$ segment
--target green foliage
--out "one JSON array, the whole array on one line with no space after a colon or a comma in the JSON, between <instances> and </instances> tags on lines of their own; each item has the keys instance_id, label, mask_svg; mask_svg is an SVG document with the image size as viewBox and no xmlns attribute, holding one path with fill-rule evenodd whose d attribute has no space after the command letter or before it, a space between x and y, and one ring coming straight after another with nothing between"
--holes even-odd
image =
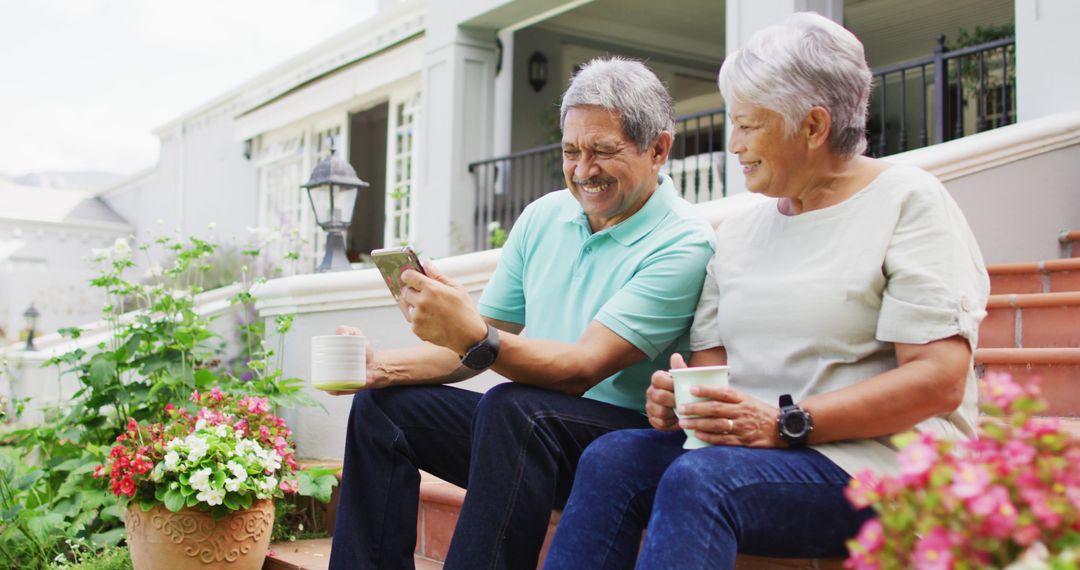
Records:
<instances>
[{"instance_id":1,"label":"green foliage","mask_svg":"<svg viewBox=\"0 0 1080 570\"><path fill-rule=\"evenodd\" d=\"M128 549L124 547L110 547L99 551L92 549L74 550L76 560L72 562L59 564L58 568L66 570L132 570L133 567Z\"/></svg>"},{"instance_id":2,"label":"green foliage","mask_svg":"<svg viewBox=\"0 0 1080 570\"><path fill-rule=\"evenodd\" d=\"M258 244L222 257L212 242L193 237L185 241L163 237L137 248L151 268L144 283L129 276L135 266L129 241L121 239L111 248L94 251L101 272L89 284L105 292L107 300L101 311L110 332L92 354L78 348L49 360L46 364L75 379L78 388L65 405L45 410L45 422L38 426L11 430L0 435L0 567L35 568L94 555L124 539L120 508L104 482L94 478L95 466L100 465L129 418L150 423L161 419L167 404L184 405L193 392L218 387L228 393L268 398L273 409L314 403L302 390L302 381L282 377L281 341L274 351L263 343L263 323L255 317L250 286L264 275L280 274L281 267L264 265L259 276L248 267L260 268L258 257L263 245ZM208 283L218 285L228 274L214 269L214 263L239 267L238 291L231 300L240 316L239 338L243 345L236 360L225 362L225 341L210 329L213 319L200 313L196 299ZM152 252L172 259L166 269L152 263ZM291 316L281 316L273 324L282 333L291 325ZM75 340L84 333L77 328L64 328L60 334ZM16 416L26 402L14 402ZM10 403L4 404L6 422ZM175 496L162 501L176 503Z\"/></svg>"}]
</instances>

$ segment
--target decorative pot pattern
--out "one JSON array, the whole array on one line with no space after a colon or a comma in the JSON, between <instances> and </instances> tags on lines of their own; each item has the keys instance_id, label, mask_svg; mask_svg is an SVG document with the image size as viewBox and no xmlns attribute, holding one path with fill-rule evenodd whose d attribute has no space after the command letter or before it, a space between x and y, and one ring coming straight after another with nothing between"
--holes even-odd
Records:
<instances>
[{"instance_id":1,"label":"decorative pot pattern","mask_svg":"<svg viewBox=\"0 0 1080 570\"><path fill-rule=\"evenodd\" d=\"M274 506L272 500L256 501L251 509L231 513L215 521L210 513L187 508L173 514L161 504L146 512L136 505L128 506L125 523L132 560L135 570L196 568L202 570L225 569L234 570L261 569L267 551L274 518Z\"/></svg>"}]
</instances>

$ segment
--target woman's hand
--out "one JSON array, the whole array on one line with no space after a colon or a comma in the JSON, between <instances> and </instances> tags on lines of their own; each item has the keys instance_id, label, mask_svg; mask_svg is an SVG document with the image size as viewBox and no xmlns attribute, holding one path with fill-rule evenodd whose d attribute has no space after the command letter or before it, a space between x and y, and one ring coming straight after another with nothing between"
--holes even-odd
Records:
<instances>
[{"instance_id":1,"label":"woman's hand","mask_svg":"<svg viewBox=\"0 0 1080 570\"><path fill-rule=\"evenodd\" d=\"M673 390L673 382L672 377L668 371L660 370L653 373L650 386L647 390L646 397L646 411L650 424L655 428L662 431L676 431L680 429L674 409L676 405ZM687 366L681 355L676 353L671 356L670 362L671 368L686 368Z\"/></svg>"},{"instance_id":2,"label":"woman's hand","mask_svg":"<svg viewBox=\"0 0 1080 570\"><path fill-rule=\"evenodd\" d=\"M696 386L690 390L693 395L709 399L707 401L688 404L679 409L679 414L683 417L678 426L683 429L693 429L697 438L712 444L763 448L783 446L777 423L780 413L779 409L731 388Z\"/></svg>"},{"instance_id":3,"label":"woman's hand","mask_svg":"<svg viewBox=\"0 0 1080 570\"><path fill-rule=\"evenodd\" d=\"M373 388L377 387L378 379L380 377L376 368L376 359L374 350L369 342L365 342L365 361L366 365L365 376L366 383L364 388ZM335 329L335 334L340 335L359 336L363 336L362 332L359 328L341 325ZM326 391L332 395L351 395L358 391L358 390L340 390Z\"/></svg>"}]
</instances>

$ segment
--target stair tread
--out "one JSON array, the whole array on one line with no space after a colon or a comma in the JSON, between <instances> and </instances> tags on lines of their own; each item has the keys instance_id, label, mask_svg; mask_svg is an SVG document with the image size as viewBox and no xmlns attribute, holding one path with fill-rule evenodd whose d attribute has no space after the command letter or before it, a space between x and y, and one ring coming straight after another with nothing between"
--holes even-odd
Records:
<instances>
[{"instance_id":1,"label":"stair tread","mask_svg":"<svg viewBox=\"0 0 1080 570\"><path fill-rule=\"evenodd\" d=\"M1065 271L1080 271L1080 258L1058 258L1032 262L1021 262L990 264L985 265L990 276L1008 275L1028 273L1056 272Z\"/></svg>"},{"instance_id":2,"label":"stair tread","mask_svg":"<svg viewBox=\"0 0 1080 570\"><path fill-rule=\"evenodd\" d=\"M1072 347L1064 347L1060 348L977 348L975 352L975 364L1080 364L1080 348Z\"/></svg>"},{"instance_id":3,"label":"stair tread","mask_svg":"<svg viewBox=\"0 0 1080 570\"><path fill-rule=\"evenodd\" d=\"M1057 292L1033 293L1005 293L990 295L987 304L987 308L1030 307L1051 307L1080 305L1080 291L1061 291Z\"/></svg>"},{"instance_id":4,"label":"stair tread","mask_svg":"<svg viewBox=\"0 0 1080 570\"><path fill-rule=\"evenodd\" d=\"M328 569L331 547L331 538L318 538L276 543L270 545L270 552L262 570L321 570ZM413 558L416 570L436 570L443 567L442 563L418 555Z\"/></svg>"}]
</instances>

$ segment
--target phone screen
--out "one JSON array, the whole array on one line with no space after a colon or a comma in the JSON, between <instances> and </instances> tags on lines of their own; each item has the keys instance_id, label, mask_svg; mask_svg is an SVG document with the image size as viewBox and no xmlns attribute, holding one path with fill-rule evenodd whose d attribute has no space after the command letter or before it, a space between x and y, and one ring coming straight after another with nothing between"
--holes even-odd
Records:
<instances>
[{"instance_id":1,"label":"phone screen","mask_svg":"<svg viewBox=\"0 0 1080 570\"><path fill-rule=\"evenodd\" d=\"M408 312L408 306L401 297L401 293L405 285L401 282L401 274L408 269L412 269L421 273L425 273L417 255L411 247L378 249L371 252L372 260L382 275L383 279L406 319L412 321Z\"/></svg>"}]
</instances>

